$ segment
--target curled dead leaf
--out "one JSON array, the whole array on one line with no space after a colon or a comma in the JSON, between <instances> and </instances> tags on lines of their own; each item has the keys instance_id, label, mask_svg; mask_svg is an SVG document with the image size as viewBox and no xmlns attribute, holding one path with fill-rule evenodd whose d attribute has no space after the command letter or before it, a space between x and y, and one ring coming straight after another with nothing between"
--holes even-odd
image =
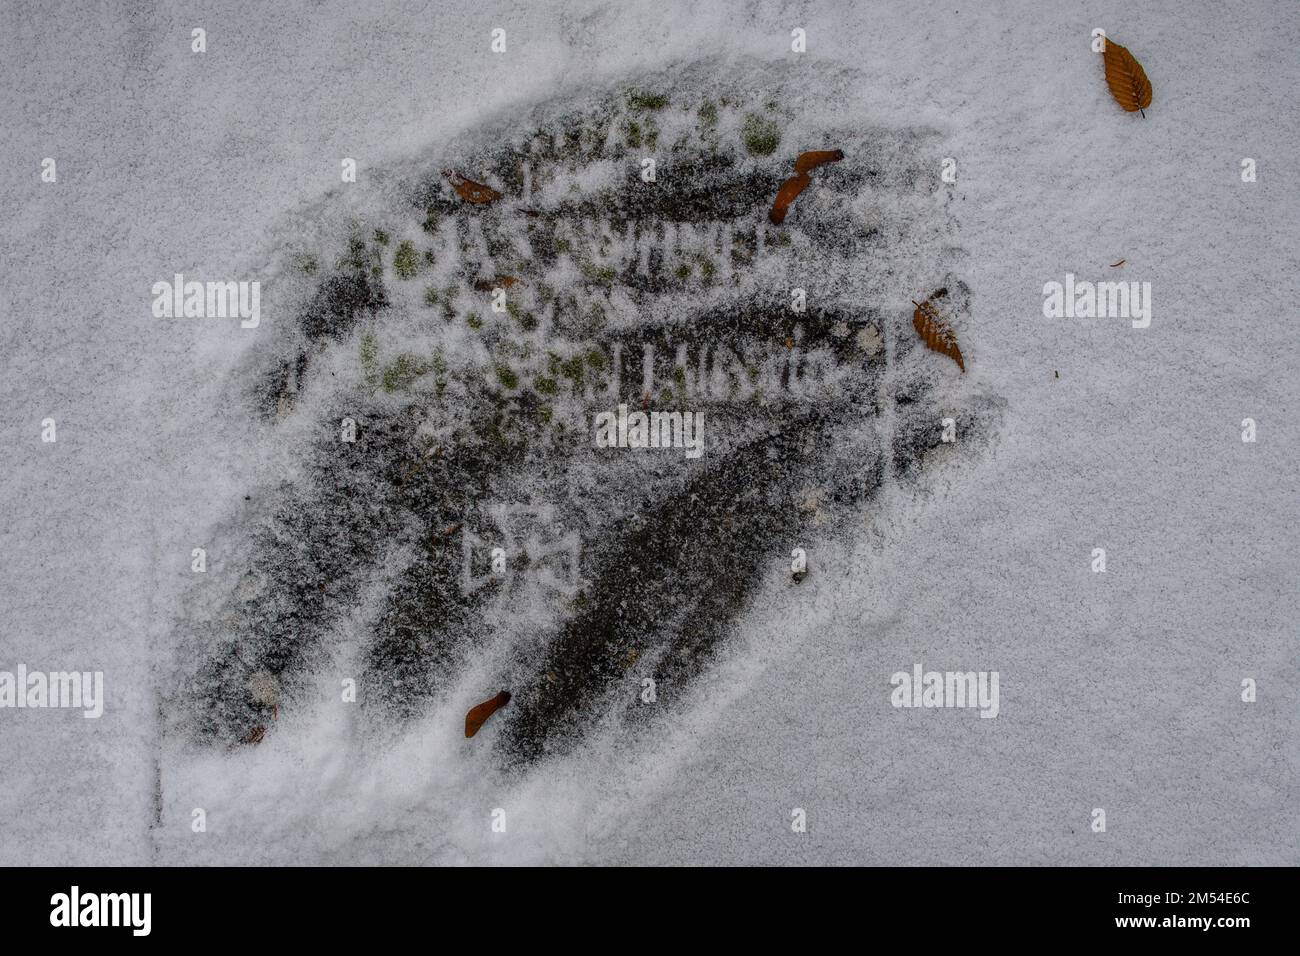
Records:
<instances>
[{"instance_id":1,"label":"curled dead leaf","mask_svg":"<svg viewBox=\"0 0 1300 956\"><path fill-rule=\"evenodd\" d=\"M1103 56L1106 82L1114 98L1125 111L1131 112L1143 110L1151 105L1152 97L1152 87L1142 67L1128 49L1107 38L1104 43Z\"/></svg>"},{"instance_id":2,"label":"curled dead leaf","mask_svg":"<svg viewBox=\"0 0 1300 956\"><path fill-rule=\"evenodd\" d=\"M964 374L964 361L957 343L955 334L948 322L941 316L931 299L927 298L923 303L912 302L916 307L913 318L914 327L920 337L929 349L945 355L953 359Z\"/></svg>"},{"instance_id":3,"label":"curled dead leaf","mask_svg":"<svg viewBox=\"0 0 1300 956\"><path fill-rule=\"evenodd\" d=\"M807 173L821 165L842 160L844 156L843 150L822 150L806 151L797 157L794 167L796 173Z\"/></svg>"},{"instance_id":4,"label":"curled dead leaf","mask_svg":"<svg viewBox=\"0 0 1300 956\"><path fill-rule=\"evenodd\" d=\"M784 221L790 204L810 183L810 177L805 173L801 173L786 180L779 189L769 216L771 222L779 225Z\"/></svg>"},{"instance_id":5,"label":"curled dead leaf","mask_svg":"<svg viewBox=\"0 0 1300 956\"><path fill-rule=\"evenodd\" d=\"M451 170L443 171L443 176L447 178L452 187L460 198L472 204L486 204L501 198L502 194L489 186L468 179Z\"/></svg>"},{"instance_id":6,"label":"curled dead leaf","mask_svg":"<svg viewBox=\"0 0 1300 956\"><path fill-rule=\"evenodd\" d=\"M490 716L510 701L512 695L504 690L492 698L481 703L470 709L465 718L465 735L467 739L475 735Z\"/></svg>"},{"instance_id":7,"label":"curled dead leaf","mask_svg":"<svg viewBox=\"0 0 1300 956\"><path fill-rule=\"evenodd\" d=\"M779 225L784 221L789 207L794 200L811 182L810 171L822 165L839 161L845 157L841 149L807 151L800 154L794 163L795 175L787 179L779 189L769 216L771 222Z\"/></svg>"},{"instance_id":8,"label":"curled dead leaf","mask_svg":"<svg viewBox=\"0 0 1300 956\"><path fill-rule=\"evenodd\" d=\"M487 292L499 287L504 288L510 288L517 284L521 283L522 280L512 276L497 276L492 279L482 279L474 281L474 288L478 291Z\"/></svg>"}]
</instances>

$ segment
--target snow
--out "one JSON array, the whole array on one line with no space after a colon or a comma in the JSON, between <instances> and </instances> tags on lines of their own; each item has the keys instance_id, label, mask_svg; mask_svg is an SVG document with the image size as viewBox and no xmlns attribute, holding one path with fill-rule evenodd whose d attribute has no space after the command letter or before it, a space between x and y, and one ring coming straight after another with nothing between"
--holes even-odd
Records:
<instances>
[{"instance_id":1,"label":"snow","mask_svg":"<svg viewBox=\"0 0 1300 956\"><path fill-rule=\"evenodd\" d=\"M74 711L0 710L0 864L509 863L1296 864L1296 554L1296 191L1293 179L1300 15L1292 4L1251 3L1226 13L1188 4L745 3L557 4L286 3L173 6L129 13L70 3L57 19L12 18L0 39L8 95L0 105L4 344L0 668L104 670L108 706L98 721ZM777 553L721 654L649 730L600 723L571 751L516 770L492 760L493 721L472 741L460 737L462 717L525 652L504 637L471 658L450 691L412 719L384 728L356 721L337 698L403 558L398 546L365 577L347 619L332 626L298 696L258 747L199 746L168 729L160 703L176 691L192 623L219 601L190 571L191 548L209 549L208 585L239 579L249 494L304 475L303 452L332 395L308 390L294 416L265 422L246 407L250 379L288 334L275 320L313 287L290 266L301 252L341 251L350 219L369 221L400 205L403 178L538 108L561 108L668 68L689 83L770 82L792 114L784 137L868 130L921 131L958 163L949 224L925 196L884 181L898 282L861 277L874 302L903 314L932 263L943 261L970 286L972 307L958 329L970 380L937 388L935 407L999 409L987 435L913 488L897 484L808 543L811 576L793 587ZM262 329L216 320L154 320L149 287L179 272L201 279L262 278ZM937 670L999 670L1001 716L891 708L888 675L918 662ZM1065 277L1151 281L1154 321L1043 319L1041 287ZM1144 64L1156 94L1145 118L1123 113L1109 98L1089 36L1100 25ZM589 165L574 182L596 191L611 171ZM340 158L356 158L360 183L338 183ZM789 53L791 28L807 29L809 53ZM207 29L208 53L189 53L191 27ZM58 183L39 182L44 156L57 158ZM507 54L489 52L494 26L507 28ZM1239 180L1244 156L1258 161L1258 183ZM1259 441L1240 442L1242 418L1259 422ZM1242 678L1258 681L1258 702L1239 701ZM791 832L791 809L807 809L808 833ZM1089 831L1092 808L1106 808L1107 833ZM1095 547L1107 549L1107 574L1088 569ZM58 420L58 442L40 442L45 417ZM824 210L833 186L797 201ZM207 833L191 832L192 809L206 810ZM322 366L344 374L343 345ZM489 827L496 807L507 811L505 834ZM869 216L871 193L849 205Z\"/></svg>"}]
</instances>

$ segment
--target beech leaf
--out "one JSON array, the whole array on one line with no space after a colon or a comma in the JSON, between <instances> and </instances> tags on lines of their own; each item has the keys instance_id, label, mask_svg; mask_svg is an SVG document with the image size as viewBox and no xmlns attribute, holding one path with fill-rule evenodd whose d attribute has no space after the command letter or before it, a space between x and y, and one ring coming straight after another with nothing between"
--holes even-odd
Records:
<instances>
[{"instance_id":1,"label":"beech leaf","mask_svg":"<svg viewBox=\"0 0 1300 956\"><path fill-rule=\"evenodd\" d=\"M1125 111L1132 112L1142 110L1150 106L1152 99L1152 87L1142 67L1127 48L1106 38L1104 45L1103 56L1106 82L1114 98Z\"/></svg>"},{"instance_id":2,"label":"beech leaf","mask_svg":"<svg viewBox=\"0 0 1300 956\"><path fill-rule=\"evenodd\" d=\"M964 374L964 362L954 332L949 324L940 314L932 301L933 296L920 303L912 302L916 307L913 317L914 328L928 348L952 358Z\"/></svg>"}]
</instances>

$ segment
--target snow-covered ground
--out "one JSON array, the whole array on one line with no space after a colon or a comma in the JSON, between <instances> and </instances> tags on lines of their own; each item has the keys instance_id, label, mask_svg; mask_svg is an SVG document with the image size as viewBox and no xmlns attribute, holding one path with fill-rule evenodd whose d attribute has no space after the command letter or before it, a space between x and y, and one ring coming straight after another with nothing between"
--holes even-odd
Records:
<instances>
[{"instance_id":1,"label":"snow-covered ground","mask_svg":"<svg viewBox=\"0 0 1300 956\"><path fill-rule=\"evenodd\" d=\"M673 3L287 3L64 6L41 17L5 2L0 44L7 95L1 101L4 520L0 527L0 669L104 671L107 707L98 721L74 711L0 709L0 863L395 862L1292 864L1297 863L1297 472L1297 185L1300 10L1294 3ZM288 709L258 747L201 746L170 733L162 702L176 695L192 590L191 551L221 536L256 489L298 468L302 431L275 438L239 401L278 333L273 314L255 331L226 320L154 318L150 286L173 275L253 279L318 240L322 223L382 209L387 174L410 171L480 130L506 128L529 111L691 64L690 76L762 76L763 60L800 129L930 130L958 165L939 241L972 295L958 331L972 389L1005 402L990 437L917 490L896 486L874 499L869 517L812 547L808 581L763 583L738 617L736 635L651 734L593 734L568 753L510 769L489 759L495 725L469 742L460 733L469 688L384 733L325 702ZM1000 716L891 707L889 676L920 662L928 669L999 671ZM1067 276L1151 282L1153 321L1043 318L1042 286ZM1142 61L1156 92L1144 118L1122 112L1107 93L1089 35L1100 26ZM360 183L339 185L340 158L356 158ZM807 31L807 53L789 52L792 29ZM190 52L192 28L206 29L207 53ZM43 158L57 160L57 183L41 182ZM1092 573L1093 548L1106 549L1107 573ZM489 49L495 27L507 30L506 53ZM56 419L58 441L41 442L43 419ZM806 810L807 833L792 832L792 809ZM1241 442L1246 417L1259 423L1256 443ZM1257 681L1258 700L1241 701L1242 679ZM1241 181L1244 157L1256 160L1258 181ZM1093 808L1105 808L1106 833L1092 832ZM491 830L493 808L506 810L506 833ZM193 809L205 810L206 833L192 832ZM475 674L491 696L492 662Z\"/></svg>"}]
</instances>

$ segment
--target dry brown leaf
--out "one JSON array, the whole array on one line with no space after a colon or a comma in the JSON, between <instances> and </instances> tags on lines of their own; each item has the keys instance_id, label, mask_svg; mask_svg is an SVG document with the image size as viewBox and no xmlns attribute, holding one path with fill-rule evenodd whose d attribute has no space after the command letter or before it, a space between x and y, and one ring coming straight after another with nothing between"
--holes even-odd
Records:
<instances>
[{"instance_id":1,"label":"dry brown leaf","mask_svg":"<svg viewBox=\"0 0 1300 956\"><path fill-rule=\"evenodd\" d=\"M780 188L769 215L771 222L779 225L784 221L790 204L811 182L810 171L822 165L839 161L845 156L841 150L815 150L801 153L794 163L795 175L786 180Z\"/></svg>"},{"instance_id":2,"label":"dry brown leaf","mask_svg":"<svg viewBox=\"0 0 1300 956\"><path fill-rule=\"evenodd\" d=\"M799 155L795 162L794 168L796 173L807 173L821 165L842 160L844 156L843 150L821 150L807 151Z\"/></svg>"},{"instance_id":3,"label":"dry brown leaf","mask_svg":"<svg viewBox=\"0 0 1300 956\"><path fill-rule=\"evenodd\" d=\"M258 725L253 728L241 739L241 743L247 745L257 745L263 740L267 728L263 725Z\"/></svg>"},{"instance_id":4,"label":"dry brown leaf","mask_svg":"<svg viewBox=\"0 0 1300 956\"><path fill-rule=\"evenodd\" d=\"M964 374L964 361L957 343L955 333L933 304L930 298L921 303L912 302L916 307L913 318L914 327L920 337L930 349L952 358Z\"/></svg>"},{"instance_id":5,"label":"dry brown leaf","mask_svg":"<svg viewBox=\"0 0 1300 956\"><path fill-rule=\"evenodd\" d=\"M465 720L465 735L467 739L475 735L490 716L510 701L512 695L507 691L502 691L494 697L475 706L467 714Z\"/></svg>"},{"instance_id":6,"label":"dry brown leaf","mask_svg":"<svg viewBox=\"0 0 1300 956\"><path fill-rule=\"evenodd\" d=\"M1103 56L1106 82L1113 96L1123 109L1130 112L1143 110L1151 105L1152 97L1152 88L1141 65L1125 47L1106 38L1104 45Z\"/></svg>"},{"instance_id":7,"label":"dry brown leaf","mask_svg":"<svg viewBox=\"0 0 1300 956\"><path fill-rule=\"evenodd\" d=\"M472 204L485 204L501 198L502 194L489 186L468 179L449 169L443 173L459 197Z\"/></svg>"},{"instance_id":8,"label":"dry brown leaf","mask_svg":"<svg viewBox=\"0 0 1300 956\"><path fill-rule=\"evenodd\" d=\"M476 280L473 287L478 291L491 291L498 287L509 288L523 281L513 276L497 276L493 279L483 280Z\"/></svg>"},{"instance_id":9,"label":"dry brown leaf","mask_svg":"<svg viewBox=\"0 0 1300 956\"><path fill-rule=\"evenodd\" d=\"M769 216L771 222L779 225L784 221L789 205L810 183L810 177L805 173L800 173L784 181L778 192Z\"/></svg>"}]
</instances>

